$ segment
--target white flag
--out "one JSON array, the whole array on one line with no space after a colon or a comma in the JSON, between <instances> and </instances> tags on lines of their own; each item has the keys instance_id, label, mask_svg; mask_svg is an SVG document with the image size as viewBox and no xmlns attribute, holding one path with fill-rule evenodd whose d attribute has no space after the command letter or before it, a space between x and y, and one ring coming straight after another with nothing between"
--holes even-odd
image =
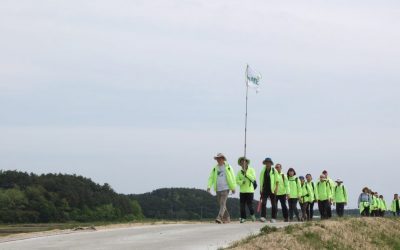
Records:
<instances>
[{"instance_id":1,"label":"white flag","mask_svg":"<svg viewBox=\"0 0 400 250\"><path fill-rule=\"evenodd\" d=\"M247 64L246 74L246 78L247 86L248 86L257 90L255 91L258 92L260 88L260 81L262 77L261 74L255 71L248 65Z\"/></svg>"}]
</instances>

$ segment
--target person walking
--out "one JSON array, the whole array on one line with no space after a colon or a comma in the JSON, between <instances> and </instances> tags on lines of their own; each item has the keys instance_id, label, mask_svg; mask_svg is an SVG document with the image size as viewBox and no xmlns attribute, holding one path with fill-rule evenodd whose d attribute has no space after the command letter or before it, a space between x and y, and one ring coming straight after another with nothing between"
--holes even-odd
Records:
<instances>
[{"instance_id":1,"label":"person walking","mask_svg":"<svg viewBox=\"0 0 400 250\"><path fill-rule=\"evenodd\" d=\"M391 206L391 210L393 214L393 216L400 216L400 205L399 196L398 194L394 194L394 196Z\"/></svg>"},{"instance_id":2,"label":"person walking","mask_svg":"<svg viewBox=\"0 0 400 250\"><path fill-rule=\"evenodd\" d=\"M314 182L313 181L312 176L311 174L307 174L306 177L306 184L310 193L310 196L308 201L309 203L307 212L307 216L308 220L312 220L313 218L314 209L314 205L316 201L316 197L315 195L316 191Z\"/></svg>"},{"instance_id":3,"label":"person walking","mask_svg":"<svg viewBox=\"0 0 400 250\"><path fill-rule=\"evenodd\" d=\"M304 176L300 176L299 179L300 179L301 191L301 196L300 200L299 200L302 213L301 221L304 221L309 220L308 213L309 209L310 199L312 199L311 194L314 195L310 192L309 187L305 181L305 180Z\"/></svg>"},{"instance_id":4,"label":"person walking","mask_svg":"<svg viewBox=\"0 0 400 250\"><path fill-rule=\"evenodd\" d=\"M379 214L378 209L379 211L379 209L378 192L372 192L374 191L370 190L371 201L370 212L370 216L375 217L377 217Z\"/></svg>"},{"instance_id":5,"label":"person walking","mask_svg":"<svg viewBox=\"0 0 400 250\"><path fill-rule=\"evenodd\" d=\"M217 199L219 206L219 212L217 217L215 221L220 224L223 223L230 223L230 216L226 206L226 203L230 190L234 195L236 186L236 180L234 171L232 167L228 163L225 156L221 152L213 158L217 161L217 165L212 168L208 181L208 186L207 191L210 192L212 187L216 193Z\"/></svg>"},{"instance_id":6,"label":"person walking","mask_svg":"<svg viewBox=\"0 0 400 250\"><path fill-rule=\"evenodd\" d=\"M381 196L380 194L379 199L379 204L380 202L379 211L379 216L384 217L387 210L387 205L385 200L382 194Z\"/></svg>"},{"instance_id":7,"label":"person walking","mask_svg":"<svg viewBox=\"0 0 400 250\"><path fill-rule=\"evenodd\" d=\"M327 170L323 170L322 174L326 176L326 179L329 185L331 190L331 194L333 195L334 193L334 189L336 184L335 183L328 175L328 171ZM331 207L332 203L330 203L328 207L327 214L329 219L330 218L332 217L332 209Z\"/></svg>"},{"instance_id":8,"label":"person walking","mask_svg":"<svg viewBox=\"0 0 400 250\"><path fill-rule=\"evenodd\" d=\"M318 206L321 217L322 220L331 218L329 216L328 210L331 205L331 197L332 199L331 189L326 177L323 173L321 176L320 174L320 179L317 183L316 186L316 199L318 203Z\"/></svg>"},{"instance_id":9,"label":"person walking","mask_svg":"<svg viewBox=\"0 0 400 250\"><path fill-rule=\"evenodd\" d=\"M259 179L260 179L260 184L261 206L261 214L260 221L265 223L266 219L266 214L267 208L266 210L267 199L270 199L271 207L271 223L276 222L277 214L276 191L277 193L278 183L277 181L278 177L278 173L273 166L274 164L271 158L265 158L263 162L264 167L262 168Z\"/></svg>"},{"instance_id":10,"label":"person walking","mask_svg":"<svg viewBox=\"0 0 400 250\"><path fill-rule=\"evenodd\" d=\"M342 180L338 179L336 181L336 185L334 189L334 193L333 200L334 198L334 203L336 203L336 212L338 217L343 217L344 213L344 207L347 205L348 199L347 191L344 185L343 184Z\"/></svg>"},{"instance_id":11,"label":"person walking","mask_svg":"<svg viewBox=\"0 0 400 250\"><path fill-rule=\"evenodd\" d=\"M297 206L298 201L301 199L302 192L301 183L298 177L296 177L296 172L293 168L289 168L287 172L288 183L289 189L288 201L289 207L289 221L293 221L294 214L299 222L300 221L299 212Z\"/></svg>"},{"instance_id":12,"label":"person walking","mask_svg":"<svg viewBox=\"0 0 400 250\"><path fill-rule=\"evenodd\" d=\"M244 223L246 220L246 206L248 207L252 222L256 221L255 220L254 209L253 207L254 193L256 186L256 174L255 169L250 166L250 160L244 157L240 157L238 160L238 165L241 166L241 170L238 171L236 178L237 183L240 187L240 223Z\"/></svg>"},{"instance_id":13,"label":"person walking","mask_svg":"<svg viewBox=\"0 0 400 250\"><path fill-rule=\"evenodd\" d=\"M278 173L277 183L276 198L276 208L279 200L280 204L281 204L281 208L283 216L285 222L288 222L288 210L286 202L290 192L287 176L283 173L282 172L282 165L280 164L276 164L275 168Z\"/></svg>"},{"instance_id":14,"label":"person walking","mask_svg":"<svg viewBox=\"0 0 400 250\"><path fill-rule=\"evenodd\" d=\"M369 195L370 191L367 187L363 187L362 192L359 196L358 201L358 208L359 206L361 216L366 217L370 216L371 198L370 193Z\"/></svg>"}]
</instances>

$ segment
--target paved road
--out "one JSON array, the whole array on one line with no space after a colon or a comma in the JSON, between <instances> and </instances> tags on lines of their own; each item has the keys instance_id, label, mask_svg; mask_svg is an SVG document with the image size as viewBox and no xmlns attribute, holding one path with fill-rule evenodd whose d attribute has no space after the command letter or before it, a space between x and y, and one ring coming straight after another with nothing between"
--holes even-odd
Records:
<instances>
[{"instance_id":1,"label":"paved road","mask_svg":"<svg viewBox=\"0 0 400 250\"><path fill-rule=\"evenodd\" d=\"M169 249L178 250L183 249L187 250L208 249L216 249L228 245L232 242L258 232L266 224L258 223L246 223L244 224L234 223L222 225L212 224L180 224L158 225L135 226L127 228L109 229L85 232L76 232L69 234L55 235L0 243L0 250L19 250L30 249L28 250L63 249L86 250L91 249L102 250L110 249L114 250L137 249L143 250L152 249ZM281 227L286 224L276 222L273 226Z\"/></svg>"}]
</instances>

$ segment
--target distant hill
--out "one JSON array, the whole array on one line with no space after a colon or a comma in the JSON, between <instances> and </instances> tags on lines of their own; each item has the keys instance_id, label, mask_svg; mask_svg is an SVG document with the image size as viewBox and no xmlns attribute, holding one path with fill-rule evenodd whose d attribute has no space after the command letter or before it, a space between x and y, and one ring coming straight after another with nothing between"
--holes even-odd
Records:
<instances>
[{"instance_id":1,"label":"distant hill","mask_svg":"<svg viewBox=\"0 0 400 250\"><path fill-rule=\"evenodd\" d=\"M0 222L7 223L48 222L79 221L103 221L130 220L143 217L140 206L137 201L129 198L125 195L116 193L108 184L100 185L95 183L90 179L81 176L62 174L47 174L39 175L15 171L0 171Z\"/></svg>"}]
</instances>

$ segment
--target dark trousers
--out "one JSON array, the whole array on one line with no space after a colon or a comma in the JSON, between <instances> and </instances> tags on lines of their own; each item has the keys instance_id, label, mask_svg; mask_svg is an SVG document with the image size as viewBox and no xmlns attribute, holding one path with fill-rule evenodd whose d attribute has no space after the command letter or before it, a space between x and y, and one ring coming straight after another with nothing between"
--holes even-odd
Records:
<instances>
[{"instance_id":1,"label":"dark trousers","mask_svg":"<svg viewBox=\"0 0 400 250\"><path fill-rule=\"evenodd\" d=\"M365 207L362 213L361 212L361 216L366 217L370 216L370 208L369 207Z\"/></svg>"},{"instance_id":2,"label":"dark trousers","mask_svg":"<svg viewBox=\"0 0 400 250\"><path fill-rule=\"evenodd\" d=\"M246 218L246 204L248 208L251 216L254 215L254 211L253 204L254 194L252 193L240 193L240 212L241 216L240 217L244 219Z\"/></svg>"},{"instance_id":3,"label":"dark trousers","mask_svg":"<svg viewBox=\"0 0 400 250\"><path fill-rule=\"evenodd\" d=\"M280 202L282 211L283 217L285 220L286 222L288 219L288 209L286 203L286 195L277 195L276 198L276 208L277 206L278 201Z\"/></svg>"},{"instance_id":4,"label":"dark trousers","mask_svg":"<svg viewBox=\"0 0 400 250\"><path fill-rule=\"evenodd\" d=\"M321 217L321 219L327 219L329 218L328 213L328 209L330 206L329 200L325 200L323 201L318 201L318 206Z\"/></svg>"},{"instance_id":5,"label":"dark trousers","mask_svg":"<svg viewBox=\"0 0 400 250\"><path fill-rule=\"evenodd\" d=\"M262 196L261 218L262 217L266 218L266 206L268 197L270 199L271 207L271 217L272 219L276 219L277 217L277 209L276 196L272 193L262 193L261 198Z\"/></svg>"},{"instance_id":6,"label":"dark trousers","mask_svg":"<svg viewBox=\"0 0 400 250\"><path fill-rule=\"evenodd\" d=\"M331 204L328 200L327 214L327 217L330 218L332 217L332 211Z\"/></svg>"},{"instance_id":7,"label":"dark trousers","mask_svg":"<svg viewBox=\"0 0 400 250\"><path fill-rule=\"evenodd\" d=\"M336 213L338 217L343 217L344 213L344 207L345 203L336 203Z\"/></svg>"},{"instance_id":8,"label":"dark trousers","mask_svg":"<svg viewBox=\"0 0 400 250\"><path fill-rule=\"evenodd\" d=\"M400 216L400 210L399 210L395 212L393 212L393 216Z\"/></svg>"},{"instance_id":9,"label":"dark trousers","mask_svg":"<svg viewBox=\"0 0 400 250\"><path fill-rule=\"evenodd\" d=\"M298 199L296 198L290 198L289 200L288 198L289 210L289 219L292 220L293 220L294 214L298 220L300 219L299 216L299 214L297 206Z\"/></svg>"},{"instance_id":10,"label":"dark trousers","mask_svg":"<svg viewBox=\"0 0 400 250\"><path fill-rule=\"evenodd\" d=\"M303 202L305 203L300 203L300 205L302 213L302 220L304 221L309 219L308 215L309 211L309 207L310 203L308 202Z\"/></svg>"},{"instance_id":11,"label":"dark trousers","mask_svg":"<svg viewBox=\"0 0 400 250\"><path fill-rule=\"evenodd\" d=\"M313 201L314 202L310 202L308 206L307 214L308 220L312 220L313 218L314 206L315 202Z\"/></svg>"}]
</instances>

